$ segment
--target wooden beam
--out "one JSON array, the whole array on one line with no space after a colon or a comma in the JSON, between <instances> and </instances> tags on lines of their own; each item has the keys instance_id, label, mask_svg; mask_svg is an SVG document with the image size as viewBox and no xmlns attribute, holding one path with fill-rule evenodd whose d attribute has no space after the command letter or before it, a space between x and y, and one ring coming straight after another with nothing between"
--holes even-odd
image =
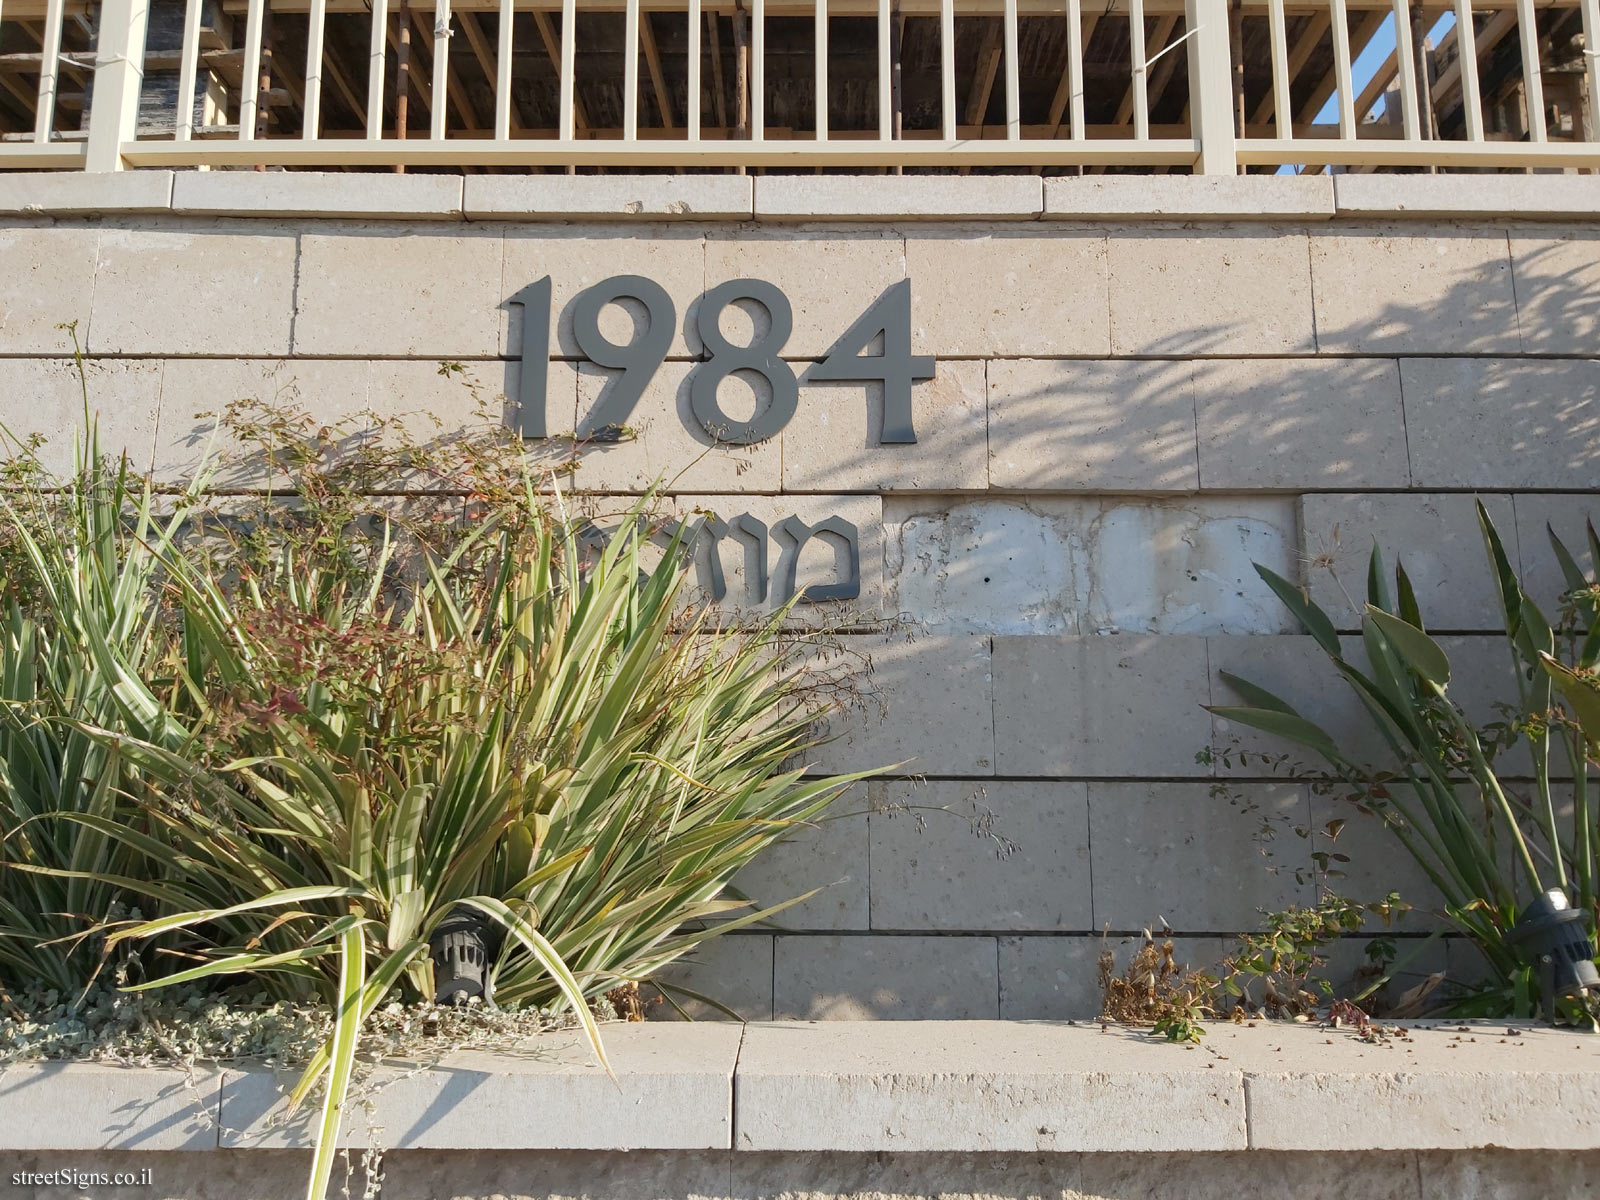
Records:
<instances>
[{"instance_id":1,"label":"wooden beam","mask_svg":"<svg viewBox=\"0 0 1600 1200\"><path fill-rule=\"evenodd\" d=\"M1288 56L1288 78L1291 82L1297 77L1314 51L1323 34L1329 30L1332 21L1327 11L1320 11L1313 14L1309 23ZM1269 93L1251 115L1251 124L1263 124L1274 111L1274 99Z\"/></svg>"},{"instance_id":2,"label":"wooden beam","mask_svg":"<svg viewBox=\"0 0 1600 1200\"><path fill-rule=\"evenodd\" d=\"M728 119L720 39L720 18L717 12L708 10L705 15L708 26L712 64L714 112L718 126L726 128L728 124Z\"/></svg>"},{"instance_id":3,"label":"wooden beam","mask_svg":"<svg viewBox=\"0 0 1600 1200\"><path fill-rule=\"evenodd\" d=\"M1147 49L1147 58L1153 58L1165 48L1178 20L1176 14L1159 18ZM1125 124L1131 119L1134 103L1134 81L1130 81L1114 118L1113 124ZM1151 108L1155 102L1152 87L1147 79L1147 97ZM1166 56L1167 60L1175 57L1175 52ZM1161 65L1166 65L1164 58Z\"/></svg>"},{"instance_id":4,"label":"wooden beam","mask_svg":"<svg viewBox=\"0 0 1600 1200\"><path fill-rule=\"evenodd\" d=\"M465 128L472 130L483 128L462 83L455 72L446 71L447 103L455 106ZM411 13L414 24L429 48L430 68L433 56L439 52L438 40L434 39L431 15L417 8L412 8ZM448 38L442 39L444 52L448 58Z\"/></svg>"},{"instance_id":5,"label":"wooden beam","mask_svg":"<svg viewBox=\"0 0 1600 1200\"><path fill-rule=\"evenodd\" d=\"M498 75L498 59L494 48L489 45L476 14L469 12L461 12L457 14L470 47L493 91ZM510 127L514 131L520 131L523 126L517 107L513 102L509 110Z\"/></svg>"},{"instance_id":6,"label":"wooden beam","mask_svg":"<svg viewBox=\"0 0 1600 1200\"><path fill-rule=\"evenodd\" d=\"M651 13L640 13L640 40L663 128L670 129L676 128L670 94L667 88L658 47L653 31Z\"/></svg>"},{"instance_id":7,"label":"wooden beam","mask_svg":"<svg viewBox=\"0 0 1600 1200\"><path fill-rule=\"evenodd\" d=\"M359 125L364 129L367 119L364 100L359 96L350 80L338 62L336 55L329 54L324 57L323 66L341 97L351 109Z\"/></svg>"},{"instance_id":8,"label":"wooden beam","mask_svg":"<svg viewBox=\"0 0 1600 1200\"><path fill-rule=\"evenodd\" d=\"M1296 120L1301 123L1310 123L1337 89L1337 70L1331 67L1302 106ZM1351 61L1356 60L1387 19L1388 14L1374 11L1365 14L1357 26L1351 42ZM1297 73L1291 63L1291 74Z\"/></svg>"},{"instance_id":9,"label":"wooden beam","mask_svg":"<svg viewBox=\"0 0 1600 1200\"><path fill-rule=\"evenodd\" d=\"M431 87L426 74L419 65L418 56L408 53L402 55L400 49L400 40L397 30L398 22L389 25L386 32L389 45L404 64L405 71L420 100L431 113L432 107Z\"/></svg>"},{"instance_id":10,"label":"wooden beam","mask_svg":"<svg viewBox=\"0 0 1600 1200\"><path fill-rule=\"evenodd\" d=\"M1002 22L997 19L990 19L987 24L984 41L978 55L977 68L964 110L964 123L971 125L980 123L987 108L1002 54L1001 40Z\"/></svg>"},{"instance_id":11,"label":"wooden beam","mask_svg":"<svg viewBox=\"0 0 1600 1200\"><path fill-rule=\"evenodd\" d=\"M1055 130L1053 137L1058 137L1070 99L1073 82L1069 48L1067 61L1063 67L1061 76L1048 113L1047 124ZM1081 44L1086 51L1100 18L1100 13L1091 13L1084 16Z\"/></svg>"}]
</instances>

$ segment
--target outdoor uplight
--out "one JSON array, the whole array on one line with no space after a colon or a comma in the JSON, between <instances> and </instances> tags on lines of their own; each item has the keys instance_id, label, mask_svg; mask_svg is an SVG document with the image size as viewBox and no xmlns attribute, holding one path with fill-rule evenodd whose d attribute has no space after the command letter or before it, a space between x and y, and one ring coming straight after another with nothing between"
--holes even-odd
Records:
<instances>
[{"instance_id":1,"label":"outdoor uplight","mask_svg":"<svg viewBox=\"0 0 1600 1200\"><path fill-rule=\"evenodd\" d=\"M1600 986L1600 977L1593 960L1594 950L1583 924L1585 912L1571 907L1564 892L1559 889L1549 889L1527 905L1508 935L1508 940L1522 949L1538 970L1546 1020L1553 1021L1556 995L1582 994Z\"/></svg>"},{"instance_id":2,"label":"outdoor uplight","mask_svg":"<svg viewBox=\"0 0 1600 1200\"><path fill-rule=\"evenodd\" d=\"M435 971L436 985L434 999L436 1003L460 1005L474 998L492 999L489 971L491 959L498 951L494 928L483 914L467 906L457 905L438 926L430 940L430 951Z\"/></svg>"}]
</instances>

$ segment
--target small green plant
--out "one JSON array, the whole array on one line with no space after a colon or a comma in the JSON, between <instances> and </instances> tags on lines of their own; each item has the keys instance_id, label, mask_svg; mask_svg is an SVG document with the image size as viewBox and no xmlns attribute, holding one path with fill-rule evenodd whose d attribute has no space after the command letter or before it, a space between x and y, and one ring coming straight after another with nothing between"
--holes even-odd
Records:
<instances>
[{"instance_id":1,"label":"small green plant","mask_svg":"<svg viewBox=\"0 0 1600 1200\"><path fill-rule=\"evenodd\" d=\"M1168 939L1157 940L1148 930L1122 973L1118 976L1114 952L1104 949L1097 964L1102 1000L1102 1019L1152 1027L1152 1032L1174 1042L1197 1042L1205 1035L1201 1022L1212 1015L1217 983L1216 977L1176 962L1174 942Z\"/></svg>"},{"instance_id":2,"label":"small green plant","mask_svg":"<svg viewBox=\"0 0 1600 1200\"><path fill-rule=\"evenodd\" d=\"M1295 743L1314 751L1412 855L1444 898L1443 915L1478 947L1499 982L1461 1002L1460 1015L1533 1015L1540 1004L1532 968L1507 937L1523 904L1549 885L1566 890L1592 923L1596 907L1597 853L1586 734L1561 705L1554 684L1588 686L1600 661L1595 581L1580 571L1573 556L1551 530L1550 541L1569 587L1559 623L1552 626L1522 588L1489 515L1480 502L1478 515L1514 661L1517 692L1506 723L1494 729L1473 724L1450 697L1451 664L1442 646L1426 632L1417 599L1403 567L1397 567L1392 586L1378 546L1370 557L1360 656L1347 653L1328 614L1295 585L1261 566L1257 571L1318 644L1354 693L1393 756L1393 764L1378 770L1358 761L1329 734L1276 694L1227 672L1221 674L1243 703L1211 708L1219 715ZM1513 740L1526 746L1532 761L1532 785L1520 786L1497 767L1495 759ZM1563 755L1570 778L1570 816L1563 827L1550 757ZM1592 1024L1583 1002L1563 1000L1568 1017ZM1589 528L1590 547L1600 564L1600 542ZM1581 717L1584 706L1568 696Z\"/></svg>"}]
</instances>

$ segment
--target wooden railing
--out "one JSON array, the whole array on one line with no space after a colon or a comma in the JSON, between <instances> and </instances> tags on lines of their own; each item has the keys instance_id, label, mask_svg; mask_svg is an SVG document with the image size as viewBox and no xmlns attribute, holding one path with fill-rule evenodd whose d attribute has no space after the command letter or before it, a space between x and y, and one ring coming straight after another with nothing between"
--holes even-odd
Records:
<instances>
[{"instance_id":1,"label":"wooden railing","mask_svg":"<svg viewBox=\"0 0 1600 1200\"><path fill-rule=\"evenodd\" d=\"M1448 0L1445 6L1364 0L804 0L423 0L246 0L0 0L0 168L281 167L574 168L1141 169L1231 174L1243 169L1600 168L1596 113L1600 0Z\"/></svg>"}]
</instances>

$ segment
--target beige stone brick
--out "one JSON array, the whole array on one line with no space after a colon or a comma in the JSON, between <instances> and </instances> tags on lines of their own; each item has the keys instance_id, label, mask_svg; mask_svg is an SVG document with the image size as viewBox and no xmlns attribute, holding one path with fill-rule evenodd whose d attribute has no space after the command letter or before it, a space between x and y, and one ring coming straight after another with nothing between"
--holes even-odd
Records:
<instances>
[{"instance_id":1,"label":"beige stone brick","mask_svg":"<svg viewBox=\"0 0 1600 1200\"><path fill-rule=\"evenodd\" d=\"M506 318L501 287L502 240L497 231L425 226L386 226L302 234L294 349L297 354L410 356L489 357L500 352L500 332Z\"/></svg>"},{"instance_id":2,"label":"beige stone brick","mask_svg":"<svg viewBox=\"0 0 1600 1200\"><path fill-rule=\"evenodd\" d=\"M668 491L771 493L779 491L781 460L780 438L748 446L720 442L698 425L690 405L690 377L696 365L673 361L658 369L626 425L635 431L634 439L612 443L583 440L593 431L595 408L609 382L620 374L588 363L578 365L578 420L580 468L572 483L581 489L620 492L642 492L659 481ZM770 398L770 389L763 383L748 388L741 379L724 383L722 390L724 410L737 419L747 419ZM751 401L749 411L740 407ZM759 387L760 397L751 394Z\"/></svg>"},{"instance_id":3,"label":"beige stone brick","mask_svg":"<svg viewBox=\"0 0 1600 1200\"><path fill-rule=\"evenodd\" d=\"M1350 487L1407 487L1410 480L1398 365L1391 360L1246 359L1201 361L1194 364L1194 390L1198 427L1200 486L1209 489L1262 489Z\"/></svg>"},{"instance_id":4,"label":"beige stone brick","mask_svg":"<svg viewBox=\"0 0 1600 1200\"><path fill-rule=\"evenodd\" d=\"M995 637L994 642L994 711L997 773L1004 776L1202 776L1210 771L1195 758L1210 740L1210 718L1202 707L1208 694L1205 638L1178 636L1090 636L1086 637Z\"/></svg>"},{"instance_id":5,"label":"beige stone brick","mask_svg":"<svg viewBox=\"0 0 1600 1200\"><path fill-rule=\"evenodd\" d=\"M755 178L730 175L649 175L627 174L567 176L502 174L466 176L463 208L468 219L542 219L659 222L663 220L749 220L753 211L752 195Z\"/></svg>"},{"instance_id":6,"label":"beige stone brick","mask_svg":"<svg viewBox=\"0 0 1600 1200\"><path fill-rule=\"evenodd\" d=\"M912 387L913 424L917 439L915 444L880 444L883 421L883 388L881 384L816 384L801 387L799 412L782 433L783 487L787 491L869 490L980 491L988 487L988 419L984 362L949 359L937 362L934 378Z\"/></svg>"},{"instance_id":7,"label":"beige stone brick","mask_svg":"<svg viewBox=\"0 0 1600 1200\"><path fill-rule=\"evenodd\" d=\"M1303 354L1315 350L1310 281L1305 232L1276 227L1234 227L1218 232L1196 229L1154 229L1111 236L1109 243L1109 287L1112 354Z\"/></svg>"},{"instance_id":8,"label":"beige stone brick","mask_svg":"<svg viewBox=\"0 0 1600 1200\"><path fill-rule=\"evenodd\" d=\"M1491 218L1518 221L1571 219L1592 220L1600 204L1600 186L1592 177L1569 173L1477 173L1401 174L1384 172L1368 174L1341 173L1331 177L1338 215L1369 219L1487 220Z\"/></svg>"},{"instance_id":9,"label":"beige stone brick","mask_svg":"<svg viewBox=\"0 0 1600 1200\"><path fill-rule=\"evenodd\" d=\"M353 444L368 441L373 435L371 422L359 417L368 407L368 364L356 360L210 359L168 359L162 380L160 428L155 451L155 472L161 478L174 481L191 478L205 464L216 470L215 483L225 488L283 487L286 476L267 467L257 447L241 442L218 421L225 408L238 401L253 401L258 406L305 414L347 436Z\"/></svg>"},{"instance_id":10,"label":"beige stone brick","mask_svg":"<svg viewBox=\"0 0 1600 1200\"><path fill-rule=\"evenodd\" d=\"M58 327L76 321L79 344L87 343L100 230L59 226L12 225L0 229L0 258L7 266L0 274L0 354L71 354L73 347L72 333Z\"/></svg>"},{"instance_id":11,"label":"beige stone brick","mask_svg":"<svg viewBox=\"0 0 1600 1200\"><path fill-rule=\"evenodd\" d=\"M988 370L990 484L995 488L1100 491L1190 491L1199 487L1192 367L1189 362L1024 360L992 360Z\"/></svg>"},{"instance_id":12,"label":"beige stone brick","mask_svg":"<svg viewBox=\"0 0 1600 1200\"><path fill-rule=\"evenodd\" d=\"M872 927L881 930L1081 930L1091 928L1090 861L1085 784L1069 782L1043 782L884 781L872 783L871 848Z\"/></svg>"},{"instance_id":13,"label":"beige stone brick","mask_svg":"<svg viewBox=\"0 0 1600 1200\"><path fill-rule=\"evenodd\" d=\"M698 355L702 348L694 323L698 299L706 284L706 255L704 235L696 229L670 225L621 226L515 226L506 228L504 244L503 295L508 301L541 278L550 276L552 320L551 354L585 358L573 337L571 302L581 292L615 276L638 275L659 284L674 304L674 335L668 349L669 358ZM597 322L602 335L619 346L630 343L644 324L644 307L631 303L606 305ZM511 356L521 355L521 316L509 321L504 345Z\"/></svg>"},{"instance_id":14,"label":"beige stone brick","mask_svg":"<svg viewBox=\"0 0 1600 1200\"><path fill-rule=\"evenodd\" d=\"M1100 233L1067 228L1048 236L1025 232L991 232L979 229L933 233L909 232L906 239L906 270L913 287L913 349L920 354L992 356L1102 356L1109 352L1109 318L1106 295L1107 262L1105 237Z\"/></svg>"},{"instance_id":15,"label":"beige stone brick","mask_svg":"<svg viewBox=\"0 0 1600 1200\"><path fill-rule=\"evenodd\" d=\"M906 277L905 248L899 235L889 231L820 232L717 232L706 238L704 287L708 290L729 279L750 278L771 282L782 291L793 309L793 331L782 351L785 357L821 357L891 285ZM720 328L735 345L745 344L756 330L766 333L767 319L754 304L750 315L737 305L722 314ZM913 280L913 326L916 320L917 304Z\"/></svg>"},{"instance_id":16,"label":"beige stone brick","mask_svg":"<svg viewBox=\"0 0 1600 1200\"><path fill-rule=\"evenodd\" d=\"M774 1012L776 1019L849 1020L912 1020L995 1019L998 1015L998 985L994 937L842 935L782 936L776 938Z\"/></svg>"},{"instance_id":17,"label":"beige stone brick","mask_svg":"<svg viewBox=\"0 0 1600 1200\"><path fill-rule=\"evenodd\" d=\"M1400 821L1398 812L1363 811L1342 797L1312 795L1311 800L1311 849L1314 854L1327 854L1326 865L1317 862L1319 887L1324 891L1361 902L1380 901L1394 890L1414 911L1398 916L1391 928L1407 932L1449 928L1443 916L1444 897L1386 820ZM1384 930L1381 919L1374 917L1367 931L1381 934ZM1411 796L1405 797L1406 808L1421 812Z\"/></svg>"},{"instance_id":18,"label":"beige stone brick","mask_svg":"<svg viewBox=\"0 0 1600 1200\"><path fill-rule=\"evenodd\" d=\"M446 174L409 174L290 171L259 172L243 169L176 172L175 182L169 184L173 211L265 217L328 217L348 219L461 219L463 178Z\"/></svg>"},{"instance_id":19,"label":"beige stone brick","mask_svg":"<svg viewBox=\"0 0 1600 1200\"><path fill-rule=\"evenodd\" d=\"M1326 220L1334 213L1334 180L1327 176L1237 175L1127 175L1065 175L1044 179L1045 217L1081 220L1152 219L1157 220Z\"/></svg>"},{"instance_id":20,"label":"beige stone brick","mask_svg":"<svg viewBox=\"0 0 1600 1200\"><path fill-rule=\"evenodd\" d=\"M101 453L111 455L127 452L130 468L139 473L150 468L156 438L163 366L159 361L86 361L82 380L72 359L0 358L0 421L10 436L0 448L0 459L13 456L12 438L25 444L34 434L47 439L38 451L40 465L52 475L63 476L74 470L74 446L85 439L83 389L86 385L91 415L97 418Z\"/></svg>"},{"instance_id":21,"label":"beige stone brick","mask_svg":"<svg viewBox=\"0 0 1600 1200\"><path fill-rule=\"evenodd\" d=\"M1419 487L1462 488L1583 489L1594 488L1600 463L1600 361L1553 361L1456 358L1401 360L1413 483Z\"/></svg>"},{"instance_id":22,"label":"beige stone brick","mask_svg":"<svg viewBox=\"0 0 1600 1200\"><path fill-rule=\"evenodd\" d=\"M1296 505L1288 498L1260 496L1198 497L1182 500L1044 496L979 498L955 501L943 496L886 497L886 583L891 610L930 628L1019 634L1108 633L1262 633L1290 631L1292 619L1252 566L1261 562L1282 574L1294 573L1298 547Z\"/></svg>"},{"instance_id":23,"label":"beige stone brick","mask_svg":"<svg viewBox=\"0 0 1600 1200\"><path fill-rule=\"evenodd\" d=\"M684 1015L696 1021L728 1019L727 1014L713 1005L673 989L686 989L721 1004L748 1022L772 1019L773 955L773 935L735 931L705 940L692 951L656 973L641 989L648 1019L680 1019Z\"/></svg>"},{"instance_id":24,"label":"beige stone brick","mask_svg":"<svg viewBox=\"0 0 1600 1200\"><path fill-rule=\"evenodd\" d=\"M1600 306L1594 299L1600 288L1600 231L1592 227L1523 235L1513 230L1510 241L1522 352L1537 354L1572 354L1592 356L1600 353Z\"/></svg>"},{"instance_id":25,"label":"beige stone brick","mask_svg":"<svg viewBox=\"0 0 1600 1200\"><path fill-rule=\"evenodd\" d=\"M1468 227L1340 226L1318 230L1310 239L1316 311L1317 348L1324 353L1515 353L1520 346L1507 242L1503 231Z\"/></svg>"},{"instance_id":26,"label":"beige stone brick","mask_svg":"<svg viewBox=\"0 0 1600 1200\"><path fill-rule=\"evenodd\" d=\"M814 656L814 671L844 675L861 695L858 704L828 717L821 731L832 739L808 753L805 760L817 771L840 772L873 769L904 762L904 771L935 775L983 775L993 773L995 749L994 707L991 695L990 640L979 635L852 635L838 639L839 650L818 648Z\"/></svg>"},{"instance_id":27,"label":"beige stone brick","mask_svg":"<svg viewBox=\"0 0 1600 1200\"><path fill-rule=\"evenodd\" d=\"M818 821L793 831L782 841L765 850L735 876L732 886L759 908L771 906L818 889L817 894L776 914L770 921L775 927L788 930L863 930L869 927L868 825L867 784L859 784L839 797Z\"/></svg>"},{"instance_id":28,"label":"beige stone brick","mask_svg":"<svg viewBox=\"0 0 1600 1200\"><path fill-rule=\"evenodd\" d=\"M1104 951L1113 953L1116 973L1120 976L1144 942L1141 936L1051 936L1000 937L999 947L1001 1020L1092 1021L1101 1011L1103 999L1098 976L1098 960ZM1174 962L1182 968L1210 970L1221 961L1227 944L1220 938L1188 937L1159 938L1174 942Z\"/></svg>"},{"instance_id":29,"label":"beige stone brick","mask_svg":"<svg viewBox=\"0 0 1600 1200\"><path fill-rule=\"evenodd\" d=\"M1511 498L1515 513L1515 535L1501 527L1501 535L1510 549L1514 537L1523 586L1548 620L1555 620L1560 610L1562 596L1570 588L1550 540L1552 530L1586 574L1592 577L1598 565L1592 561L1586 525L1591 522L1600 528L1600 493L1556 494L1521 493Z\"/></svg>"},{"instance_id":30,"label":"beige stone brick","mask_svg":"<svg viewBox=\"0 0 1600 1200\"><path fill-rule=\"evenodd\" d=\"M1259 928L1262 910L1273 911L1312 899L1310 846L1292 831L1309 820L1306 790L1295 784L1234 784L1225 795L1212 795L1208 783L1091 783L1088 790L1091 838L1095 853L1094 912L1096 924L1125 929L1145 927L1156 921L1181 930L1238 931Z\"/></svg>"},{"instance_id":31,"label":"beige stone brick","mask_svg":"<svg viewBox=\"0 0 1600 1200\"><path fill-rule=\"evenodd\" d=\"M1367 594L1367 572L1374 541L1380 546L1391 591L1397 565L1406 569L1428 628L1494 630L1503 626L1497 587L1489 566L1473 495L1445 493L1359 494L1309 494L1302 500L1303 542L1308 561L1305 572L1312 600L1326 609L1339 629L1358 630ZM1509 496L1481 496L1515 563L1518 533Z\"/></svg>"},{"instance_id":32,"label":"beige stone brick","mask_svg":"<svg viewBox=\"0 0 1600 1200\"><path fill-rule=\"evenodd\" d=\"M1028 219L1038 216L1042 208L1041 179L1024 175L920 175L914 176L773 174L754 178L755 218L761 221L916 220L1001 219Z\"/></svg>"},{"instance_id":33,"label":"beige stone brick","mask_svg":"<svg viewBox=\"0 0 1600 1200\"><path fill-rule=\"evenodd\" d=\"M93 353L158 354L281 355L289 353L294 309L297 237L284 227L199 222L171 228L107 228L101 232L88 344Z\"/></svg>"},{"instance_id":34,"label":"beige stone brick","mask_svg":"<svg viewBox=\"0 0 1600 1200\"><path fill-rule=\"evenodd\" d=\"M0 177L0 213L29 217L70 214L107 214L122 215L144 212L164 212L170 208L175 172L163 170L133 170L110 172L69 171L9 172ZM199 177L201 173L195 172L187 177Z\"/></svg>"}]
</instances>

